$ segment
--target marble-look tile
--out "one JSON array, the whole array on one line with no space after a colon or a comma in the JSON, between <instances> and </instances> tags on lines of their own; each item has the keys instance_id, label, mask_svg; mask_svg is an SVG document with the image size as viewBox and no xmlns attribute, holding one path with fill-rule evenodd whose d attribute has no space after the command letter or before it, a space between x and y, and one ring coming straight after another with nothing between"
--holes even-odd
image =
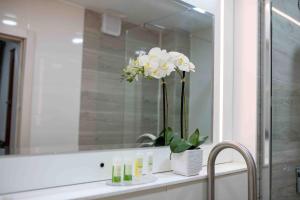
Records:
<instances>
[{"instance_id":1,"label":"marble-look tile","mask_svg":"<svg viewBox=\"0 0 300 200\"><path fill-rule=\"evenodd\" d=\"M277 200L293 200L300 199L300 196L296 192L296 179L295 168L300 166L300 161L299 157L300 153L300 82L300 30L298 26L273 12L272 41L272 168L271 175L272 179L271 184L271 188L272 199ZM292 0L288 1L282 0L273 0L273 6L295 18L300 19L300 13L297 7L297 0Z\"/></svg>"},{"instance_id":2,"label":"marble-look tile","mask_svg":"<svg viewBox=\"0 0 300 200\"><path fill-rule=\"evenodd\" d=\"M298 0L273 0L272 3L273 6L288 14L294 18L298 20L300 20L300 13L298 7Z\"/></svg>"},{"instance_id":3,"label":"marble-look tile","mask_svg":"<svg viewBox=\"0 0 300 200\"><path fill-rule=\"evenodd\" d=\"M131 84L125 82L121 82L121 75L122 70L128 61L128 58L134 56L137 50L143 50L147 51L153 47L158 46L159 40L159 36L158 32L148 29L143 28L127 22L122 22L122 33L118 38L101 33L101 14L86 9L85 18L82 80L81 91L80 140L81 148L95 147L96 145L104 146L108 144L114 145L121 144L133 144L138 136L144 133L149 133L158 134L162 128L162 104L160 82L157 80L147 80L143 79ZM168 78L169 120L168 125L172 127L178 133L180 129L179 117L180 109L180 105L181 83L178 76L172 76ZM162 47L171 50L175 50L190 56L190 35L185 32L176 32L172 31L163 33ZM189 88L187 85L186 90L187 97L189 93ZM189 81L188 74L185 80Z\"/></svg>"},{"instance_id":4,"label":"marble-look tile","mask_svg":"<svg viewBox=\"0 0 300 200\"><path fill-rule=\"evenodd\" d=\"M158 90L159 84L157 80L140 80L139 82L130 84L121 81L121 73L126 63L126 56L130 56L134 55L135 51L141 48L149 49L157 45L159 38L157 32L139 28L135 25L127 22L122 22L122 31L121 36L117 37L111 36L101 33L101 14L86 9L85 18L83 60L81 95L80 132L79 144L81 149L96 148L98 147L103 148L111 146L118 146L119 148L124 144L131 146L135 143L137 137L141 134L147 132L157 134L157 129L159 117L157 113L158 107Z\"/></svg>"}]
</instances>

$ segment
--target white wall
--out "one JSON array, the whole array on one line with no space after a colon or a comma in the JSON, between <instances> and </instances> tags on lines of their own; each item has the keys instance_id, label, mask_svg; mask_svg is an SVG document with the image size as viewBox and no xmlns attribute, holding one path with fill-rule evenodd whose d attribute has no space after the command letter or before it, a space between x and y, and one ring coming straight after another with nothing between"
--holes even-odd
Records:
<instances>
[{"instance_id":1,"label":"white wall","mask_svg":"<svg viewBox=\"0 0 300 200\"><path fill-rule=\"evenodd\" d=\"M258 44L259 40L258 33L258 0L235 0L234 22L235 26L234 39L235 43L234 48L234 121L234 139L243 144L249 149L255 158L256 153L257 127L257 92L258 70Z\"/></svg>"},{"instance_id":2,"label":"white wall","mask_svg":"<svg viewBox=\"0 0 300 200\"><path fill-rule=\"evenodd\" d=\"M30 145L35 153L49 152L53 148L57 151L76 150L78 142L80 97L82 54L82 44L76 45L72 44L72 38L77 37L82 37L83 30L84 10L85 9L66 4L58 0L53 1L41 0L43 1L27 0L2 0L0 8L0 20L12 16L17 20L18 26L8 28L19 30L30 31L34 36L34 57L32 95L32 115L30 131L31 136ZM0 32L7 29L6 25L0 23Z\"/></svg>"}]
</instances>

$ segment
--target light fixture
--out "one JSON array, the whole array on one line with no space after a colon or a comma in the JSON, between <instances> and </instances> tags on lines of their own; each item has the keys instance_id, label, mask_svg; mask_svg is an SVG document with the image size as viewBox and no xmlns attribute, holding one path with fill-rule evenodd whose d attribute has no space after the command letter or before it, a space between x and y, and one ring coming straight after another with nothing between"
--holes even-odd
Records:
<instances>
[{"instance_id":1,"label":"light fixture","mask_svg":"<svg viewBox=\"0 0 300 200\"><path fill-rule=\"evenodd\" d=\"M73 38L72 41L72 43L77 44L82 44L83 43L83 39L81 38Z\"/></svg>"},{"instance_id":2,"label":"light fixture","mask_svg":"<svg viewBox=\"0 0 300 200\"><path fill-rule=\"evenodd\" d=\"M192 9L200 13L205 14L207 12L203 9L198 7L195 7Z\"/></svg>"},{"instance_id":3,"label":"light fixture","mask_svg":"<svg viewBox=\"0 0 300 200\"><path fill-rule=\"evenodd\" d=\"M219 50L220 56L220 67L219 71L220 77L219 84L220 89L219 96L219 140L220 142L223 141L223 137L224 117L224 93L224 44L225 38L224 40L225 29L224 20L221 20L220 25L220 46ZM220 18L223 19L224 19L225 15L224 13L225 7L225 0L220 0Z\"/></svg>"},{"instance_id":4,"label":"light fixture","mask_svg":"<svg viewBox=\"0 0 300 200\"><path fill-rule=\"evenodd\" d=\"M201 8L197 7L193 5L187 0L173 0L175 3L180 5L188 9L193 9L193 10L198 12L202 14L205 14L207 11Z\"/></svg>"},{"instance_id":5,"label":"light fixture","mask_svg":"<svg viewBox=\"0 0 300 200\"><path fill-rule=\"evenodd\" d=\"M292 17L283 12L278 9L274 7L272 7L272 11L283 17L297 25L300 26L300 22L295 19Z\"/></svg>"},{"instance_id":6,"label":"light fixture","mask_svg":"<svg viewBox=\"0 0 300 200\"><path fill-rule=\"evenodd\" d=\"M152 24L153 26L161 30L167 29L165 28L167 27L160 25L156 24Z\"/></svg>"},{"instance_id":7,"label":"light fixture","mask_svg":"<svg viewBox=\"0 0 300 200\"><path fill-rule=\"evenodd\" d=\"M3 18L2 23L9 26L16 26L17 24L17 22L13 20L9 19L4 19Z\"/></svg>"}]
</instances>

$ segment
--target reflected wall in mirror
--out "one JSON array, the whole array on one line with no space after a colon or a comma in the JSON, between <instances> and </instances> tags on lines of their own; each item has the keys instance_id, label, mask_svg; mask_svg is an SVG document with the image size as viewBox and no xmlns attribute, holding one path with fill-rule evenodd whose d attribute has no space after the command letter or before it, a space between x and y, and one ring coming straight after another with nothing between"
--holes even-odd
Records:
<instances>
[{"instance_id":1,"label":"reflected wall in mirror","mask_svg":"<svg viewBox=\"0 0 300 200\"><path fill-rule=\"evenodd\" d=\"M113 0L109 1L103 0L1 0L0 5L0 101L0 155L15 154L35 154L73 152L84 150L90 150L138 147L137 138L143 134L148 133L158 136L163 128L163 101L160 81L156 79L140 79L132 83L121 80L122 71L128 64L130 58L135 58L142 53L147 53L151 48L156 47L185 54L196 67L195 72L186 75L186 92L187 133L198 128L203 136L208 136L212 140L213 115L214 15L178 0ZM168 124L176 133L180 133L180 112L181 80L175 73L166 78L168 95Z\"/></svg>"}]
</instances>

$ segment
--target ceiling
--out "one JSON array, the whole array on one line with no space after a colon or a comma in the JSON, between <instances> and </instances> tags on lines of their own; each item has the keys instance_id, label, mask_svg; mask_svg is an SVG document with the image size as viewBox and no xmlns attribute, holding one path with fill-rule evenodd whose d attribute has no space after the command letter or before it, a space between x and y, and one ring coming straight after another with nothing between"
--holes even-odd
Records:
<instances>
[{"instance_id":1,"label":"ceiling","mask_svg":"<svg viewBox=\"0 0 300 200\"><path fill-rule=\"evenodd\" d=\"M101 13L105 11L113 12L122 16L125 17L125 20L134 23L138 25L141 24L148 23L163 26L169 28L179 28L190 32L197 29L205 28L212 25L212 19L210 15L201 14L193 10L186 12L187 8L181 5L174 0L64 0L69 2L74 3L88 9Z\"/></svg>"},{"instance_id":2,"label":"ceiling","mask_svg":"<svg viewBox=\"0 0 300 200\"><path fill-rule=\"evenodd\" d=\"M64 0L66 1L74 3L84 7L85 8L98 12L103 12L107 10L112 10L122 15L126 15L127 21L137 24L142 24L162 17L167 16L173 13L179 12L185 9L185 8L176 3L172 0Z\"/></svg>"},{"instance_id":3,"label":"ceiling","mask_svg":"<svg viewBox=\"0 0 300 200\"><path fill-rule=\"evenodd\" d=\"M162 27L166 27L169 29L179 29L184 30L191 33L199 31L203 29L212 29L213 19L214 18L210 15L202 14L197 12L193 10L188 10L176 13L164 18L150 22L152 24L158 25Z\"/></svg>"}]
</instances>

